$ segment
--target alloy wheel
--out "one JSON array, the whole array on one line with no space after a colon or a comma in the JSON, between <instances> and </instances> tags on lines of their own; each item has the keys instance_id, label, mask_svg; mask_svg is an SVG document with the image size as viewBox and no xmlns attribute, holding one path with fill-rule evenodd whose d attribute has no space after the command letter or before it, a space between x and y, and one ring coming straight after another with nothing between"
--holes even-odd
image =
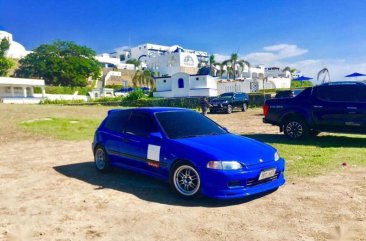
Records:
<instances>
[{"instance_id":1,"label":"alloy wheel","mask_svg":"<svg viewBox=\"0 0 366 241\"><path fill-rule=\"evenodd\" d=\"M176 190L181 194L185 196L191 196L195 195L198 191L200 187L200 178L198 172L192 167L188 165L182 165L175 170L173 178L174 185Z\"/></svg>"}]
</instances>

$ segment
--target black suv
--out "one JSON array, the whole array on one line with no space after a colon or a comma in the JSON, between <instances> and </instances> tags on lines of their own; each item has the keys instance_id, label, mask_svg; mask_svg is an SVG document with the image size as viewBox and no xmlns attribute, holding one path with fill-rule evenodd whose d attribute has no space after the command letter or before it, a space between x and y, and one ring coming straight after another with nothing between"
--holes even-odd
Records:
<instances>
[{"instance_id":1,"label":"black suv","mask_svg":"<svg viewBox=\"0 0 366 241\"><path fill-rule=\"evenodd\" d=\"M361 82L350 82L332 82L306 89L294 98L272 99L266 101L264 107L264 123L268 123L279 126L281 132L283 131L286 136L292 139L298 139L310 135L316 135L322 132L330 132L349 133L366 134L366 84Z\"/></svg>"},{"instance_id":2,"label":"black suv","mask_svg":"<svg viewBox=\"0 0 366 241\"><path fill-rule=\"evenodd\" d=\"M245 112L248 108L249 104L249 98L247 94L242 92L230 92L222 94L216 98L212 99L210 102L211 105L210 110L211 113L221 112L225 112L229 114L236 108L237 108Z\"/></svg>"}]
</instances>

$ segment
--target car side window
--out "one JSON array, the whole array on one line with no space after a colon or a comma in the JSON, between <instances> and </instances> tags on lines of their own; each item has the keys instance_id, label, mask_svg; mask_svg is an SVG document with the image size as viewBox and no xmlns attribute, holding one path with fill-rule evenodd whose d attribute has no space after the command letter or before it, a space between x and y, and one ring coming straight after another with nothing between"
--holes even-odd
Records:
<instances>
[{"instance_id":1,"label":"car side window","mask_svg":"<svg viewBox=\"0 0 366 241\"><path fill-rule=\"evenodd\" d=\"M144 137L148 137L151 132L154 132L158 130L157 126L156 125L151 116L146 113L138 111L134 111L136 112L132 112L131 116L126 127L125 133L128 134Z\"/></svg>"},{"instance_id":2,"label":"car side window","mask_svg":"<svg viewBox=\"0 0 366 241\"><path fill-rule=\"evenodd\" d=\"M361 102L366 103L366 87L362 87L358 88L358 101Z\"/></svg>"},{"instance_id":3,"label":"car side window","mask_svg":"<svg viewBox=\"0 0 366 241\"><path fill-rule=\"evenodd\" d=\"M357 93L357 86L353 85L347 85L345 86L334 86L334 88L332 88L331 95L331 99L332 101L347 102L353 102L357 101L357 95L354 93Z\"/></svg>"},{"instance_id":4,"label":"car side window","mask_svg":"<svg viewBox=\"0 0 366 241\"><path fill-rule=\"evenodd\" d=\"M327 101L342 102L352 102L357 101L357 95L354 93L357 93L357 86L352 85L348 85L344 86L338 85L340 86L321 86L317 88L316 93L317 98L323 100Z\"/></svg>"},{"instance_id":5,"label":"car side window","mask_svg":"<svg viewBox=\"0 0 366 241\"><path fill-rule=\"evenodd\" d=\"M321 100L328 101L332 100L331 99L331 97L330 88L327 88L327 86L320 86L316 88L316 97Z\"/></svg>"},{"instance_id":6,"label":"car side window","mask_svg":"<svg viewBox=\"0 0 366 241\"><path fill-rule=\"evenodd\" d=\"M125 128L129 118L131 111L115 111L117 112L112 112L107 118L105 124L105 128L110 130L118 132L123 133L124 129Z\"/></svg>"}]
</instances>

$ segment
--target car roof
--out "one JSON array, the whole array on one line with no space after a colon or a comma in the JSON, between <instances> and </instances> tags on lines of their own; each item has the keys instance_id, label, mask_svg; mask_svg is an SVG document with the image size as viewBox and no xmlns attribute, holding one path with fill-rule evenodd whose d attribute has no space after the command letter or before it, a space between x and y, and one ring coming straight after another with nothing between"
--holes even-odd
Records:
<instances>
[{"instance_id":1,"label":"car roof","mask_svg":"<svg viewBox=\"0 0 366 241\"><path fill-rule=\"evenodd\" d=\"M321 85L325 86L336 85L365 85L366 83L359 81L337 81L335 82L329 82L321 84Z\"/></svg>"},{"instance_id":2,"label":"car roof","mask_svg":"<svg viewBox=\"0 0 366 241\"><path fill-rule=\"evenodd\" d=\"M108 111L108 115L109 114L113 112L130 110L135 111L142 111L152 113L166 112L179 111L191 111L193 110L183 108L171 107L137 107L139 108L135 108L117 109L112 109Z\"/></svg>"}]
</instances>

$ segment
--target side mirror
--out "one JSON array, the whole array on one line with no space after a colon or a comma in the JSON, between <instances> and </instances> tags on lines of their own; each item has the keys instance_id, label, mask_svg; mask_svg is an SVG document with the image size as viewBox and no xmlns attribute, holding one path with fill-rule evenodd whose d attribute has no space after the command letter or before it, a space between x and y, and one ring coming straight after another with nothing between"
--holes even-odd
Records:
<instances>
[{"instance_id":1,"label":"side mirror","mask_svg":"<svg viewBox=\"0 0 366 241\"><path fill-rule=\"evenodd\" d=\"M150 138L158 140L162 140L163 138L162 133L160 132L151 132L149 136Z\"/></svg>"}]
</instances>

